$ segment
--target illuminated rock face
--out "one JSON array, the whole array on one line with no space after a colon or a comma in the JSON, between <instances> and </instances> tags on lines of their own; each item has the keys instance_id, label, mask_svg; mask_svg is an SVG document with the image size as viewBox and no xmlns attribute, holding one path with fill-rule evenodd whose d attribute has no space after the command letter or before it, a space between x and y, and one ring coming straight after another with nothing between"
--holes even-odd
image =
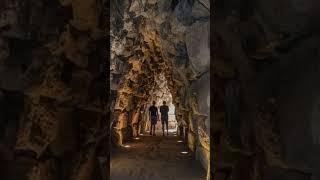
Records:
<instances>
[{"instance_id":1,"label":"illuminated rock face","mask_svg":"<svg viewBox=\"0 0 320 180\"><path fill-rule=\"evenodd\" d=\"M179 125L183 126L185 132L184 136L187 140L190 150L194 151L203 163L204 167L208 168L210 125L210 75L209 26L209 1L168 1L164 0L146 1L135 0L130 3L126 1L111 2L111 33L112 38L111 45L112 49L111 56L111 83L114 91L112 113L112 130L114 137L123 139L114 139L114 144L125 142L128 133L132 135L138 134L134 128L138 119L142 127L140 131L144 131L148 120L148 109L154 99L160 107L164 99L175 106L176 119ZM199 131L204 132L200 135Z\"/></svg>"}]
</instances>

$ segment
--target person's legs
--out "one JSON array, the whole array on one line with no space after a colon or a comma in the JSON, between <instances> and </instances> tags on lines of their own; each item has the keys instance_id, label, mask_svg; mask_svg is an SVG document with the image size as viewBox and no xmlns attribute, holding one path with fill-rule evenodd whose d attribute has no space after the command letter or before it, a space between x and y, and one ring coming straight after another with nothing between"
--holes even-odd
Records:
<instances>
[{"instance_id":1,"label":"person's legs","mask_svg":"<svg viewBox=\"0 0 320 180\"><path fill-rule=\"evenodd\" d=\"M154 133L155 126L154 123L152 123L150 135L153 135Z\"/></svg>"},{"instance_id":2,"label":"person's legs","mask_svg":"<svg viewBox=\"0 0 320 180\"><path fill-rule=\"evenodd\" d=\"M150 133L151 136L152 134L153 122L151 122Z\"/></svg>"},{"instance_id":3,"label":"person's legs","mask_svg":"<svg viewBox=\"0 0 320 180\"><path fill-rule=\"evenodd\" d=\"M150 135L155 135L155 129L156 121L156 117L152 117L151 120L151 128Z\"/></svg>"},{"instance_id":4,"label":"person's legs","mask_svg":"<svg viewBox=\"0 0 320 180\"><path fill-rule=\"evenodd\" d=\"M164 135L164 120L163 119L161 121L162 125L163 137Z\"/></svg>"},{"instance_id":5,"label":"person's legs","mask_svg":"<svg viewBox=\"0 0 320 180\"><path fill-rule=\"evenodd\" d=\"M166 124L167 134L168 136L168 120L166 120Z\"/></svg>"}]
</instances>

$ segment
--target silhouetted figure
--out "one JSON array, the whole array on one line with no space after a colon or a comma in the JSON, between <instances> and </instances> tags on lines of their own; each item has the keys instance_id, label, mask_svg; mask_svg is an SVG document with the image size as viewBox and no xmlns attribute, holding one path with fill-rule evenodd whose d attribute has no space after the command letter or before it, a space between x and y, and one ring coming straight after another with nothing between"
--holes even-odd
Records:
<instances>
[{"instance_id":1,"label":"silhouetted figure","mask_svg":"<svg viewBox=\"0 0 320 180\"><path fill-rule=\"evenodd\" d=\"M153 104L149 109L149 115L151 123L151 127L150 134L151 135L155 136L155 126L157 122L158 118L158 110L156 106L155 107L156 102L154 101L153 100Z\"/></svg>"},{"instance_id":2,"label":"silhouetted figure","mask_svg":"<svg viewBox=\"0 0 320 180\"><path fill-rule=\"evenodd\" d=\"M164 124L166 124L167 134L168 136L168 116L169 108L166 104L166 101L163 101L163 105L160 107L161 119L162 125L163 135L164 137Z\"/></svg>"}]
</instances>

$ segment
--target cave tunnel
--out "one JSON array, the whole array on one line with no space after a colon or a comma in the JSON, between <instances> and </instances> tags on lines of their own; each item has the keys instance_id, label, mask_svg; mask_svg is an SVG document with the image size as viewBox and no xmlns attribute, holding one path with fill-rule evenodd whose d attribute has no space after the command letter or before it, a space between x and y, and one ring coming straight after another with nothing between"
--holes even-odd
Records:
<instances>
[{"instance_id":1,"label":"cave tunnel","mask_svg":"<svg viewBox=\"0 0 320 180\"><path fill-rule=\"evenodd\" d=\"M210 179L209 173L210 151L210 87L209 16L209 1L159 1L134 1L130 2L124 1L111 1L111 62L110 69L112 102L111 109L111 139L112 147L110 163L110 176L112 180L129 178L134 179ZM150 129L151 123L149 115L149 110L154 100L159 111L162 102L166 101L169 108L169 133L163 133L161 121L157 122L155 136L150 135Z\"/></svg>"},{"instance_id":2,"label":"cave tunnel","mask_svg":"<svg viewBox=\"0 0 320 180\"><path fill-rule=\"evenodd\" d=\"M176 180L182 179L201 180L320 180L320 125L319 121L320 87L319 79L320 75L319 0L215 0L214 5L207 0L10 0L0 1L0 178L6 180L105 180L110 179ZM157 123L156 136L150 136L150 119L148 112L152 102L159 108L164 100L169 104L170 128L169 135L162 136L161 122ZM107 48L105 36L110 44Z\"/></svg>"}]
</instances>

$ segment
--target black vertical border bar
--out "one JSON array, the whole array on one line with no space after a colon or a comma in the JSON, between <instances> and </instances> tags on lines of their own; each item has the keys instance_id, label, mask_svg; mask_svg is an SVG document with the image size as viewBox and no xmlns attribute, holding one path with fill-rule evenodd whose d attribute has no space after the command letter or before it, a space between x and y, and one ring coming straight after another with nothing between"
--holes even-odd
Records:
<instances>
[{"instance_id":1,"label":"black vertical border bar","mask_svg":"<svg viewBox=\"0 0 320 180\"><path fill-rule=\"evenodd\" d=\"M103 0L103 12L105 27L104 26L105 34L105 43L106 47L104 61L106 62L105 65L106 82L106 97L105 101L106 105L105 107L106 117L105 117L107 122L106 124L107 126L105 130L107 131L107 141L109 142L105 142L109 145L107 146L108 150L107 155L106 169L107 167L106 178L108 180L110 179L110 153L111 147L110 124L111 120L110 107L111 100L110 99L110 60L111 56L110 55L110 9L110 0Z\"/></svg>"},{"instance_id":2,"label":"black vertical border bar","mask_svg":"<svg viewBox=\"0 0 320 180\"><path fill-rule=\"evenodd\" d=\"M214 117L215 117L214 110L214 91L213 86L214 80L213 63L212 63L214 60L213 51L214 31L213 32L214 25L214 4L215 0L210 0L210 34L209 32L210 40L210 180L214 180L214 147L213 143L214 139L213 135Z\"/></svg>"}]
</instances>

